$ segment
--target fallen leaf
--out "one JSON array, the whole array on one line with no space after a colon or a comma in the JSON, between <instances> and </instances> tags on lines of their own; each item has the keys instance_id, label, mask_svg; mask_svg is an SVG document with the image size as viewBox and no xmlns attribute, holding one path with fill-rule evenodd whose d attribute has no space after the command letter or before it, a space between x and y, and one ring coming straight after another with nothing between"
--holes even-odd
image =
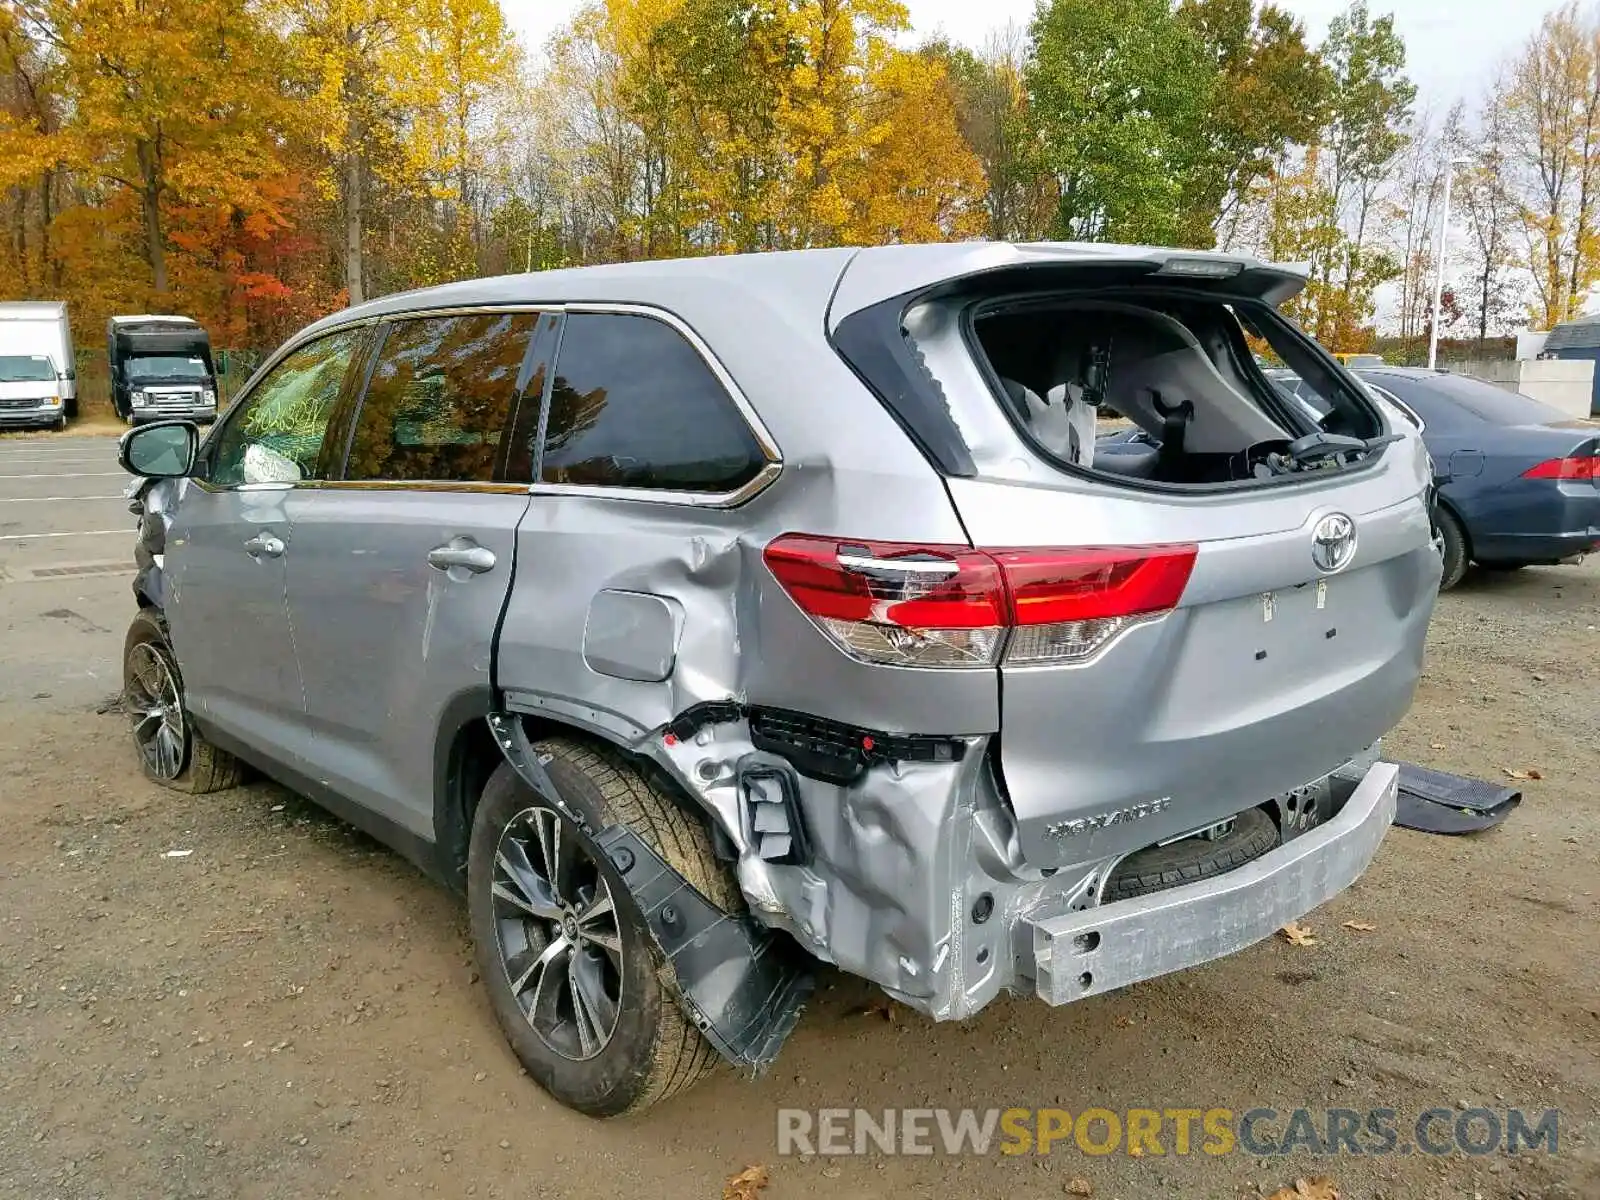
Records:
<instances>
[{"instance_id":1,"label":"fallen leaf","mask_svg":"<svg viewBox=\"0 0 1600 1200\"><path fill-rule=\"evenodd\" d=\"M1120 1014L1114 1017L1114 1025L1119 1028L1127 1028L1132 1026L1133 1022L1132 1018L1124 1014Z\"/></svg>"},{"instance_id":2,"label":"fallen leaf","mask_svg":"<svg viewBox=\"0 0 1600 1200\"><path fill-rule=\"evenodd\" d=\"M897 1018L893 1003L887 1000L880 1000L858 1008L852 1009L848 1015L861 1016L878 1016L891 1024L896 1022Z\"/></svg>"},{"instance_id":3,"label":"fallen leaf","mask_svg":"<svg viewBox=\"0 0 1600 1200\"><path fill-rule=\"evenodd\" d=\"M1432 749L1437 750L1442 750L1446 748L1443 743L1433 742L1435 743L1430 743Z\"/></svg>"},{"instance_id":4,"label":"fallen leaf","mask_svg":"<svg viewBox=\"0 0 1600 1200\"><path fill-rule=\"evenodd\" d=\"M1073 1177L1065 1186L1066 1194L1079 1197L1089 1197L1093 1195L1093 1188L1087 1180L1080 1177Z\"/></svg>"},{"instance_id":5,"label":"fallen leaf","mask_svg":"<svg viewBox=\"0 0 1600 1200\"><path fill-rule=\"evenodd\" d=\"M1542 773L1537 768L1529 768L1527 774L1530 780L1538 781L1543 779Z\"/></svg>"},{"instance_id":6,"label":"fallen leaf","mask_svg":"<svg viewBox=\"0 0 1600 1200\"><path fill-rule=\"evenodd\" d=\"M1373 931L1377 928L1374 924L1361 921L1352 920L1343 922L1343 928L1361 932L1368 932Z\"/></svg>"},{"instance_id":7,"label":"fallen leaf","mask_svg":"<svg viewBox=\"0 0 1600 1200\"><path fill-rule=\"evenodd\" d=\"M1526 770L1518 770L1503 766L1502 771L1511 779L1519 781L1534 781L1543 780L1542 772L1535 768L1530 768Z\"/></svg>"},{"instance_id":8,"label":"fallen leaf","mask_svg":"<svg viewBox=\"0 0 1600 1200\"><path fill-rule=\"evenodd\" d=\"M1311 928L1298 922L1291 921L1278 931L1289 944L1303 947L1318 944Z\"/></svg>"},{"instance_id":9,"label":"fallen leaf","mask_svg":"<svg viewBox=\"0 0 1600 1200\"><path fill-rule=\"evenodd\" d=\"M769 1173L765 1166L757 1164L746 1168L726 1181L722 1194L723 1200L759 1200L761 1191L769 1184Z\"/></svg>"}]
</instances>

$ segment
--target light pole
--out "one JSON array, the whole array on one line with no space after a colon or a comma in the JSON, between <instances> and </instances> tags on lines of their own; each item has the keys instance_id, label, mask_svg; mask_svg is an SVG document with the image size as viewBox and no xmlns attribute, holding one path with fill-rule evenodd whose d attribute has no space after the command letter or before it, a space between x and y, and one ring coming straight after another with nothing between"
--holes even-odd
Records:
<instances>
[{"instance_id":1,"label":"light pole","mask_svg":"<svg viewBox=\"0 0 1600 1200\"><path fill-rule=\"evenodd\" d=\"M1427 368L1433 370L1436 365L1438 334L1441 313L1442 289L1447 231L1450 213L1451 194L1454 168L1471 162L1470 157L1453 157L1448 162L1445 174L1442 211L1437 240L1436 265Z\"/></svg>"}]
</instances>

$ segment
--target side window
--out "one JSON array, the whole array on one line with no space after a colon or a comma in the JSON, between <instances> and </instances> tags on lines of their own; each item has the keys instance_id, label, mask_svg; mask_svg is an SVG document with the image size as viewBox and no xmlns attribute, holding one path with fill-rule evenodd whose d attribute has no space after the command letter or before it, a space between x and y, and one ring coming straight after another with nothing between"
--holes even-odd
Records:
<instances>
[{"instance_id":1,"label":"side window","mask_svg":"<svg viewBox=\"0 0 1600 1200\"><path fill-rule=\"evenodd\" d=\"M362 330L349 329L327 335L297 349L281 361L225 418L226 423L210 456L208 483L225 487L251 483L290 482L316 478L318 460L347 369L359 346Z\"/></svg>"},{"instance_id":2,"label":"side window","mask_svg":"<svg viewBox=\"0 0 1600 1200\"><path fill-rule=\"evenodd\" d=\"M731 492L751 480L767 462L750 428L726 390L696 349L669 324L642 315L576 312L566 316L551 394L541 478L542 482L712 493Z\"/></svg>"},{"instance_id":3,"label":"side window","mask_svg":"<svg viewBox=\"0 0 1600 1200\"><path fill-rule=\"evenodd\" d=\"M518 378L538 316L534 313L478 314L399 320L387 332L358 413L345 475L350 480L486 482L494 479L507 427L518 393Z\"/></svg>"}]
</instances>

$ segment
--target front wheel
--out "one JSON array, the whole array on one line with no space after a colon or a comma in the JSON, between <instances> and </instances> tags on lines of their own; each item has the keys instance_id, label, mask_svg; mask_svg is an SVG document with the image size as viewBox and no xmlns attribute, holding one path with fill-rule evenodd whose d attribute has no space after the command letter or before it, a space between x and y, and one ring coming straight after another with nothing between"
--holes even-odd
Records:
<instances>
[{"instance_id":1,"label":"front wheel","mask_svg":"<svg viewBox=\"0 0 1600 1200\"><path fill-rule=\"evenodd\" d=\"M715 1069L716 1052L682 1013L642 914L610 861L590 838L524 782L508 764L502 764L488 780L474 817L468 857L468 904L477 960L498 1023L528 1073L558 1101L590 1116L607 1117L638 1112L685 1089ZM725 910L736 904L737 886L713 856L705 830L621 756L561 738L538 742L540 759L563 800L599 827L624 822L705 895Z\"/></svg>"},{"instance_id":2,"label":"front wheel","mask_svg":"<svg viewBox=\"0 0 1600 1200\"><path fill-rule=\"evenodd\" d=\"M161 618L152 609L142 609L132 622L125 641L123 706L129 717L133 738L145 775L158 785L196 795L226 789L242 782L244 767L235 757L206 741L193 726L183 688L182 676Z\"/></svg>"}]
</instances>

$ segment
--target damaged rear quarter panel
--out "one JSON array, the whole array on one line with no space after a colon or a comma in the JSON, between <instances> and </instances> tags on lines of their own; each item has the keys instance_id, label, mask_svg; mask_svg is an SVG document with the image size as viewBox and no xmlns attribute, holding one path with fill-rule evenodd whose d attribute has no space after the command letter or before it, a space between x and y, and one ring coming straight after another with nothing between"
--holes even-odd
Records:
<instances>
[{"instance_id":1,"label":"damaged rear quarter panel","mask_svg":"<svg viewBox=\"0 0 1600 1200\"><path fill-rule=\"evenodd\" d=\"M734 784L735 763L753 750L743 720L709 728L683 744L665 745L663 727L697 703L728 700L807 713L881 732L982 738L999 728L998 682L993 670L926 670L869 666L847 657L814 626L769 574L761 552L778 535L794 532L927 544L967 543L941 479L825 341L821 308L805 320L791 321L752 296L733 304L719 294L702 309L680 302L672 310L705 340L767 427L782 457L779 477L755 498L729 509L651 499L535 491L518 534L516 578L502 623L495 672L509 709L577 725L646 755L665 767L741 851L747 843ZM903 983L898 946L926 964L929 906L946 911L950 898L926 870L963 772L950 765L902 771L878 765L848 789L801 779L801 811L820 839L817 869L783 868L787 884L775 890L765 864L748 856L740 878L753 907L844 968L891 985ZM803 935L800 908L816 938Z\"/></svg>"},{"instance_id":2,"label":"damaged rear quarter panel","mask_svg":"<svg viewBox=\"0 0 1600 1200\"><path fill-rule=\"evenodd\" d=\"M769 429L779 450L782 472L770 486L736 509L664 502L639 489L633 499L535 492L518 535L517 574L499 639L497 679L514 707L588 710L584 723L630 744L698 702L726 699L784 707L894 732L987 733L998 727L998 687L990 671L901 671L855 663L831 645L772 580L760 558L766 543L789 531L908 542L966 544L941 479L833 351L823 334L823 311L799 312L723 288L682 290L670 309L702 338ZM594 605L615 606L607 591L662 597L682 615L670 675L659 682L600 673L584 656L585 634ZM646 660L662 650L642 631L632 649Z\"/></svg>"}]
</instances>

